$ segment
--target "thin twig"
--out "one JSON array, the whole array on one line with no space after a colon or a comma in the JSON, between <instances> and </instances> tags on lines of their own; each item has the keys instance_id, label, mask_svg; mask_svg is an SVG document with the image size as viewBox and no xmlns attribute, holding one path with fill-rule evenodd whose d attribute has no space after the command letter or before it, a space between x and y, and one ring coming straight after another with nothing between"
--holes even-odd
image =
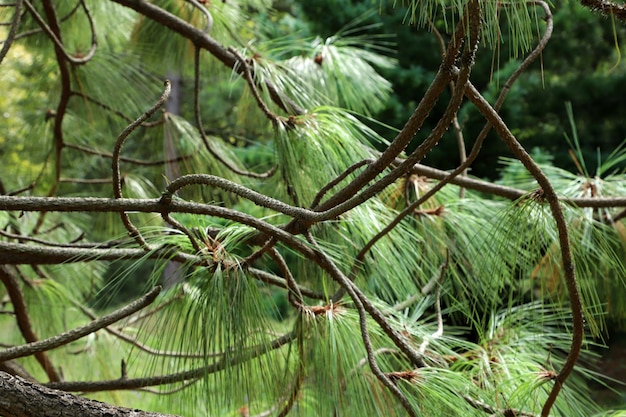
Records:
<instances>
[{"instance_id":1,"label":"thin twig","mask_svg":"<svg viewBox=\"0 0 626 417\"><path fill-rule=\"evenodd\" d=\"M286 282L288 286L288 299L291 304L298 309L302 309L304 307L303 302L303 297L298 286L296 281L293 276L287 264L282 256L274 246L269 249L269 253L272 258L278 265L281 271L285 277Z\"/></svg>"},{"instance_id":2,"label":"thin twig","mask_svg":"<svg viewBox=\"0 0 626 417\"><path fill-rule=\"evenodd\" d=\"M120 156L120 161L129 163L140 166L151 166L164 165L179 162L193 158L193 154L189 154L170 159L157 160L153 161L149 161ZM74 144L70 144L66 143L63 145L67 148L74 149L85 153L94 155L109 159L113 158L113 154L106 152L101 152L91 148L85 146ZM143 123L142 126L146 126Z\"/></svg>"},{"instance_id":3,"label":"thin twig","mask_svg":"<svg viewBox=\"0 0 626 417\"><path fill-rule=\"evenodd\" d=\"M59 179L59 183L65 183L82 184L95 185L104 184L108 184L112 183L112 178L96 178L92 179L76 178L67 178L61 177Z\"/></svg>"},{"instance_id":4,"label":"thin twig","mask_svg":"<svg viewBox=\"0 0 626 417\"><path fill-rule=\"evenodd\" d=\"M213 17L209 11L206 7L196 0L186 0L199 10L205 15L206 23L206 24L204 32L208 34L209 33L210 33L214 23Z\"/></svg>"},{"instance_id":5,"label":"thin twig","mask_svg":"<svg viewBox=\"0 0 626 417\"><path fill-rule=\"evenodd\" d=\"M183 382L180 387L178 387L168 390L153 389L148 387L140 388L135 391L145 392L158 395L170 395L184 390L201 380L201 377L198 377L191 380Z\"/></svg>"},{"instance_id":6,"label":"thin twig","mask_svg":"<svg viewBox=\"0 0 626 417\"><path fill-rule=\"evenodd\" d=\"M12 45L14 40L20 23L21 17L21 13L23 4L23 0L17 0L14 5L15 9L14 13L7 36L5 40L2 48L0 51L0 62L1 64L9 50Z\"/></svg>"},{"instance_id":7,"label":"thin twig","mask_svg":"<svg viewBox=\"0 0 626 417\"><path fill-rule=\"evenodd\" d=\"M267 284L286 289L289 290L289 285L285 279L276 276L270 273L263 270L249 267L245 271L250 274L255 278ZM305 287L298 285L298 291L303 295L310 298L319 300L328 301L328 297L322 292L317 292Z\"/></svg>"},{"instance_id":8,"label":"thin twig","mask_svg":"<svg viewBox=\"0 0 626 417\"><path fill-rule=\"evenodd\" d=\"M88 101L117 116L123 119L129 123L133 122L132 118L124 114L120 111L111 107L108 105L82 92L72 91L70 95L76 96ZM145 122L141 125L144 127L152 127L163 123L162 119L155 122Z\"/></svg>"},{"instance_id":9,"label":"thin twig","mask_svg":"<svg viewBox=\"0 0 626 417\"><path fill-rule=\"evenodd\" d=\"M185 234L195 251L197 255L201 255L203 251L195 235L187 227L170 216L170 213L165 212L161 214L161 216L165 223L170 225Z\"/></svg>"},{"instance_id":10,"label":"thin twig","mask_svg":"<svg viewBox=\"0 0 626 417\"><path fill-rule=\"evenodd\" d=\"M246 80L252 94L261 110L274 126L281 124L285 125L287 123L271 111L267 105L260 96L254 79L250 70L250 67L245 59L237 50L230 46L227 50L236 57L238 61L245 80Z\"/></svg>"},{"instance_id":11,"label":"thin twig","mask_svg":"<svg viewBox=\"0 0 626 417\"><path fill-rule=\"evenodd\" d=\"M303 315L300 313L297 320L295 329L298 333L297 344L298 353L296 374L291 391L287 400L287 402L277 415L277 417L286 417L292 409L297 399L305 377L305 365L306 357L304 349L304 343L303 320L302 322ZM255 417L261 417L260 415Z\"/></svg>"},{"instance_id":12,"label":"thin twig","mask_svg":"<svg viewBox=\"0 0 626 417\"><path fill-rule=\"evenodd\" d=\"M155 376L143 378L132 378L96 381L67 381L45 384L47 387L66 391L77 392L93 392L119 390L131 390L152 386L170 384L194 379L208 375L256 358L269 352L277 349L293 341L294 337L294 333L292 332L268 342L248 349L237 356L230 356L212 364L172 374Z\"/></svg>"},{"instance_id":13,"label":"thin twig","mask_svg":"<svg viewBox=\"0 0 626 417\"><path fill-rule=\"evenodd\" d=\"M316 247L320 254L320 257L325 260L328 268L325 268L340 285L345 288L350 296L359 315L359 321L361 334L364 346L366 350L368 363L371 370L374 374L400 402L409 416L417 417L416 413L408 399L404 394L388 376L382 371L378 365L367 327L368 312L372 315L372 309L376 310L378 318L382 317L376 308L370 302L366 311L364 300L367 304L369 301L353 284L336 266L328 256L322 252L309 230L306 233L307 240ZM402 338L389 324L384 318L380 321L374 318L387 334L393 336L392 339L403 352L408 353L412 362L418 361L423 364L422 358Z\"/></svg>"},{"instance_id":14,"label":"thin twig","mask_svg":"<svg viewBox=\"0 0 626 417\"><path fill-rule=\"evenodd\" d=\"M181 352L165 351L154 349L140 342L135 338L128 336L121 331L107 325L103 330L123 341L128 343L140 350L154 356L168 357L172 357L184 359L199 359L206 358L208 355L200 354L189 354ZM81 310L81 312L91 319L96 321L97 317L81 304L77 303L74 305Z\"/></svg>"},{"instance_id":15,"label":"thin twig","mask_svg":"<svg viewBox=\"0 0 626 417\"><path fill-rule=\"evenodd\" d=\"M375 161L372 159L365 159L355 163L347 168L339 175L319 190L315 197L310 205L311 209L315 209L319 204L321 200L329 190L330 190L342 181L349 175L362 166L370 164Z\"/></svg>"},{"instance_id":16,"label":"thin twig","mask_svg":"<svg viewBox=\"0 0 626 417\"><path fill-rule=\"evenodd\" d=\"M236 174L253 178L263 179L271 177L275 173L277 168L274 167L264 173L256 173L242 170L235 166L220 155L210 144L205 132L202 121L200 109L200 102L199 98L200 94L200 57L201 47L196 46L194 50L194 113L198 131L207 151L218 161L227 168Z\"/></svg>"}]
</instances>

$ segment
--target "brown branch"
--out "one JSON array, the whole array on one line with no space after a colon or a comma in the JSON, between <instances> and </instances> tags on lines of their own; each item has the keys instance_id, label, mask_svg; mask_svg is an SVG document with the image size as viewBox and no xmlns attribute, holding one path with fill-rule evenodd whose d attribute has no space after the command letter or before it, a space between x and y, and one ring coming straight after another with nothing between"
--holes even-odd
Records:
<instances>
[{"instance_id":1,"label":"brown branch","mask_svg":"<svg viewBox=\"0 0 626 417\"><path fill-rule=\"evenodd\" d=\"M624 4L620 4L613 1L599 0L581 0L580 2L583 6L588 8L593 11L601 14L605 16L613 15L619 20L626 23L626 7Z\"/></svg>"},{"instance_id":2,"label":"brown branch","mask_svg":"<svg viewBox=\"0 0 626 417\"><path fill-rule=\"evenodd\" d=\"M0 371L0 390L3 394L0 398L0 414L5 417L47 416L54 415L90 417L175 417L167 414L146 412L138 410L115 406L52 389L30 382L25 379Z\"/></svg>"},{"instance_id":3,"label":"brown branch","mask_svg":"<svg viewBox=\"0 0 626 417\"><path fill-rule=\"evenodd\" d=\"M84 237L84 233L80 235L68 243L59 243L14 233L10 233L0 229L0 235L12 239L17 240L21 243L26 242L32 242L47 246L56 247L66 247L70 248L77 247L97 249L111 248L119 245L122 243L113 241L101 243L76 243Z\"/></svg>"},{"instance_id":4,"label":"brown branch","mask_svg":"<svg viewBox=\"0 0 626 417\"><path fill-rule=\"evenodd\" d=\"M463 134L462 128L458 120L458 114L455 114L453 119L452 124L457 141L457 145L459 152L459 159L461 164L465 163L467 159L466 147ZM445 55L446 47L444 38L438 30L435 24L429 19L429 25L437 40L439 45L442 56L443 58ZM451 93L455 91L454 81L451 80L449 84ZM465 196L465 190L462 186L459 193L459 197L462 198ZM467 176L467 169L465 169L459 174L462 176Z\"/></svg>"},{"instance_id":5,"label":"brown branch","mask_svg":"<svg viewBox=\"0 0 626 417\"><path fill-rule=\"evenodd\" d=\"M247 267L246 272L250 274L255 278L270 285L272 285L289 290L289 285L285 279L276 276L270 273L263 270ZM299 292L304 296L314 299L322 300L327 301L327 296L323 293L314 291L308 288L298 285L297 287Z\"/></svg>"},{"instance_id":6,"label":"brown branch","mask_svg":"<svg viewBox=\"0 0 626 417\"><path fill-rule=\"evenodd\" d=\"M322 199L326 193L342 181L349 175L357 169L365 165L373 163L375 161L372 159L365 159L355 163L347 168L340 174L336 178L332 180L318 191L312 202L310 206L313 210L317 207Z\"/></svg>"},{"instance_id":7,"label":"brown branch","mask_svg":"<svg viewBox=\"0 0 626 417\"><path fill-rule=\"evenodd\" d=\"M127 137L142 123L154 114L165 102L168 98L171 91L171 83L167 79L164 84L165 88L161 96L155 104L137 119L123 130L117 138L114 148L112 161L113 183L114 197L118 199L122 198L122 184L120 170L120 156L122 147ZM120 212L121 219L129 234L142 248L149 251L149 246L141 235L139 231L132 223L129 216L126 212Z\"/></svg>"},{"instance_id":8,"label":"brown branch","mask_svg":"<svg viewBox=\"0 0 626 417\"><path fill-rule=\"evenodd\" d=\"M15 9L8 33L1 50L0 51L0 62L1 64L9 50L12 45L16 35L20 22L23 3L23 0L17 0L14 5Z\"/></svg>"},{"instance_id":9,"label":"brown branch","mask_svg":"<svg viewBox=\"0 0 626 417\"><path fill-rule=\"evenodd\" d=\"M288 300L292 305L298 309L303 309L303 296L291 271L285 260L275 247L271 247L269 250L269 253L273 260L278 264L279 268L285 277L288 289Z\"/></svg>"},{"instance_id":10,"label":"brown branch","mask_svg":"<svg viewBox=\"0 0 626 417\"><path fill-rule=\"evenodd\" d=\"M434 148L450 125L461 105L474 61L474 56L478 43L479 23L475 20L480 18L480 7L472 2L473 12L478 14L478 18L470 16L471 40L461 58L462 68L454 85L453 94L443 115L431 133L417 148L409 157L393 169L390 173L358 195L337 207L328 212L341 211L343 206L356 206L382 190L412 168L413 164L417 163L429 152ZM350 279L353 280L362 267L362 262L365 256L377 241L394 229L408 213L413 213L416 208L433 195L444 185L443 181L405 209L389 224L374 236L357 254L350 273ZM450 177L452 177L463 171L474 159L467 159ZM344 296L346 288L342 287L332 298L336 302ZM474 146L475 154L471 155L475 159L480 147L480 143Z\"/></svg>"},{"instance_id":11,"label":"brown branch","mask_svg":"<svg viewBox=\"0 0 626 417\"><path fill-rule=\"evenodd\" d=\"M244 77L257 104L265 116L271 121L274 126L281 124L288 126L285 121L280 119L277 115L272 112L260 96L256 84L249 66L245 58L233 47L229 47L228 51L232 53L237 59L238 63L234 70L240 69Z\"/></svg>"},{"instance_id":12,"label":"brown branch","mask_svg":"<svg viewBox=\"0 0 626 417\"><path fill-rule=\"evenodd\" d=\"M112 183L112 178L96 178L92 179L76 178L59 178L59 183L63 183L84 184L91 185L108 184Z\"/></svg>"},{"instance_id":13,"label":"brown branch","mask_svg":"<svg viewBox=\"0 0 626 417\"><path fill-rule=\"evenodd\" d=\"M62 41L60 27L52 0L42 0L45 16L48 21L48 25L43 21L28 0L24 0L27 7L31 13L39 23L42 28L48 28L49 35L53 35L58 41L54 46L55 53L61 81L61 92L54 118L54 123L53 132L55 147L55 181L48 194L50 196L54 195L58 186L58 181L61 176L62 160L62 153L64 141L64 135L62 126L63 122L71 95L71 87L70 74ZM35 229L36 231L43 221L43 216L41 216Z\"/></svg>"},{"instance_id":14,"label":"brown branch","mask_svg":"<svg viewBox=\"0 0 626 417\"><path fill-rule=\"evenodd\" d=\"M71 94L72 96L76 96L88 101L109 112L123 119L129 123L133 122L132 118L124 114L120 111L111 107L108 105L82 92L72 91Z\"/></svg>"},{"instance_id":15,"label":"brown branch","mask_svg":"<svg viewBox=\"0 0 626 417\"><path fill-rule=\"evenodd\" d=\"M437 178L441 180L422 196L399 213L394 220L372 238L358 253L350 275L351 279L355 277L365 256L376 242L393 230L402 220L435 194L448 183L454 183L458 185L465 185L469 188L477 189L483 192L489 190L499 195L514 199L522 197L526 192L505 187L483 181L456 177L461 174L471 165L478 155L483 143L491 129L491 123L487 122L479 134L469 155L454 171L448 174L437 170L417 164L412 167L411 172L420 171L427 176ZM498 97L494 107L494 111L499 111L511 87L520 75L541 53L551 36L553 27L551 13L548 7L543 1L532 2L541 6L546 16L547 24L546 31L535 48L508 79ZM340 291L333 298L336 302L344 293ZM462 91L455 88L452 93ZM401 164L407 161L402 161Z\"/></svg>"},{"instance_id":16,"label":"brown branch","mask_svg":"<svg viewBox=\"0 0 626 417\"><path fill-rule=\"evenodd\" d=\"M86 325L67 331L53 337L39 341L34 341L25 345L18 346L0 351L0 361L8 360L27 356L35 354L36 355L69 343L95 332L120 320L134 313L152 303L161 291L161 287L159 285L139 299L101 318L94 320ZM0 268L0 278L4 279L4 268ZM51 382L57 382L57 380Z\"/></svg>"},{"instance_id":17,"label":"brown branch","mask_svg":"<svg viewBox=\"0 0 626 417\"><path fill-rule=\"evenodd\" d=\"M110 326L105 326L103 330L121 340L130 344L140 350L151 355L166 357L171 357L187 359L199 359L207 357L203 354L187 354L182 352L164 351L152 348L140 342L135 338L131 337L116 329ZM93 320L97 320L97 316L89 311L86 307L79 303L74 304L86 316Z\"/></svg>"},{"instance_id":18,"label":"brown branch","mask_svg":"<svg viewBox=\"0 0 626 417\"><path fill-rule=\"evenodd\" d=\"M410 359L412 363L424 365L422 357L393 329L380 312L350 280L346 277L326 254L322 252L309 230L306 233L307 240L316 247L325 263L325 269L338 284L347 291L354 304L359 316L359 323L363 344L366 350L368 363L371 370L377 378L399 401L410 417L418 417L411 404L406 396L386 374L382 372L376 360L376 356L369 335L369 331L367 325L367 314L368 312L402 352Z\"/></svg>"},{"instance_id":19,"label":"brown branch","mask_svg":"<svg viewBox=\"0 0 626 417\"><path fill-rule=\"evenodd\" d=\"M458 23L455 35L448 45L448 49L435 77L414 111L402 129L383 153L352 181L327 200L316 207L316 211L323 211L335 209L339 212L343 210L337 207L351 207L342 203L349 201L357 202L352 197L358 193L361 189L390 165L406 147L420 128L433 108L452 77L452 69L464 36L465 32L462 22ZM357 206L360 202L352 205L352 207Z\"/></svg>"},{"instance_id":20,"label":"brown branch","mask_svg":"<svg viewBox=\"0 0 626 417\"><path fill-rule=\"evenodd\" d=\"M542 417L547 417L563 385L573 370L581 351L584 334L584 319L572 255L570 247L567 223L558 197L551 183L543 172L517 140L500 117L473 86L469 83L467 97L471 100L492 125L498 134L516 156L533 176L541 187L542 193L549 205L558 230L563 270L572 312L573 328L572 342L568 356L542 409Z\"/></svg>"},{"instance_id":21,"label":"brown branch","mask_svg":"<svg viewBox=\"0 0 626 417\"><path fill-rule=\"evenodd\" d=\"M189 40L195 45L210 52L216 58L229 68L236 69L238 61L236 57L222 45L204 31L197 28L191 24L159 7L144 0L112 0L115 2L124 6L132 9L155 22L168 28L178 34ZM264 85L273 101L282 109L286 112L300 115L305 113L305 110L300 107L276 88L271 82L266 80ZM244 69L238 68L239 73Z\"/></svg>"},{"instance_id":22,"label":"brown branch","mask_svg":"<svg viewBox=\"0 0 626 417\"><path fill-rule=\"evenodd\" d=\"M17 324L23 337L28 344L37 343L38 337L32 327L28 310L20 284L14 274L4 265L0 265L0 281L2 281L6 289L14 309ZM46 373L51 382L60 381L60 377L54 367L46 353L41 351L33 352L37 361L38 361ZM0 352L0 362L15 358L2 356L7 352L20 347L13 347Z\"/></svg>"}]
</instances>

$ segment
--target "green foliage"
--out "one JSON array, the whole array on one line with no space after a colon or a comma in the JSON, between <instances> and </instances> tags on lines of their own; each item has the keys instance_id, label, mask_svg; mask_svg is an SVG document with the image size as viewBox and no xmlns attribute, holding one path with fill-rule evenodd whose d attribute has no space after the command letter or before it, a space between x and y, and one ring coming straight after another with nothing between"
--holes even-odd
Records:
<instances>
[{"instance_id":1,"label":"green foliage","mask_svg":"<svg viewBox=\"0 0 626 417\"><path fill-rule=\"evenodd\" d=\"M562 265L564 238L555 225L555 211L537 185L538 175L515 159L503 157L499 183L527 193L513 202L448 184L417 208L412 205L438 183L402 168L402 152L354 189L348 188L376 168L379 158L426 90L441 59L435 35L423 31L429 24L449 37L466 9L467 1L351 2L301 2L277 12L266 0L214 2L160 1L151 2L210 34L213 45L194 57L201 41L170 32L158 18L140 17L114 2L86 1L100 35L96 56L83 65L68 65L69 90L63 87L55 50L40 32L13 45L0 76L9 91L0 101L7 123L0 127L2 194L21 189L30 196L80 197L81 208L38 208L39 212L0 211L1 242L40 250L31 261L7 268L23 290L30 319L39 337L53 336L95 317L86 305L103 314L163 281L166 287L154 306L51 354L52 361L63 368L65 381L101 380L138 389L159 385L161 397L145 393L99 393L98 400L189 415L406 415L408 408L423 416L540 413L570 352L574 329ZM533 136L542 136L532 155L563 200L626 196L622 167L626 154L622 145L609 147L590 163L586 140L597 126L573 105L566 107L564 123L559 120L565 94L606 94L620 84L621 65L606 77L607 51L602 49L595 66L560 74L566 64L554 57L555 68L530 68L502 114L525 145L534 146ZM604 411L590 397L587 382L601 379L587 368L609 326L625 329L626 224L615 208L564 207L586 324L582 359L554 405L553 415L590 416ZM479 56L471 79L491 102L546 26L527 2L514 1L499 9L495 2L483 2L482 36L490 50ZM88 50L89 15L58 1L66 50L74 56ZM121 133L159 97L166 73L182 77L183 87L172 95L185 98L176 112L159 111L131 132L122 146ZM577 171L560 168L546 137L566 131ZM459 111L464 134L472 139L486 120L468 101ZM559 4L557 22L583 28L591 22L577 6ZM410 153L439 120L448 97L444 92L429 119L405 150ZM20 326L4 313L0 318L4 344L22 344ZM427 160L453 162L450 132ZM48 376L33 357L19 361L40 381ZM352 207L326 219L324 204L335 199ZM112 185L112 158L119 150L122 182ZM394 180L381 191L367 196L368 189L393 175ZM621 130L614 120L603 121L612 136ZM499 147L483 152L495 167ZM29 11L22 29L38 28ZM114 261L104 259L111 250L127 250ZM607 34L593 30L590 48ZM0 294L16 307L5 282ZM68 95L66 110L58 106L62 94ZM398 31L394 42L385 32L388 28ZM577 50L567 36L558 42ZM63 249L77 254L58 260ZM119 184L123 198L111 199ZM317 20L308 25L299 12Z\"/></svg>"}]
</instances>

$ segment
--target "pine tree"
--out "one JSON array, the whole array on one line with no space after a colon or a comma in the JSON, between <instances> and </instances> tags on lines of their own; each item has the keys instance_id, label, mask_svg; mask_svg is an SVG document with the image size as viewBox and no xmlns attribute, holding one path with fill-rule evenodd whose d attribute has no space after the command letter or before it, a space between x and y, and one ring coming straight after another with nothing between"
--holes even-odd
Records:
<instances>
[{"instance_id":1,"label":"pine tree","mask_svg":"<svg viewBox=\"0 0 626 417\"><path fill-rule=\"evenodd\" d=\"M443 51L439 68L404 126L391 137L381 136L374 117L387 101L393 86L380 73L394 66L393 43L381 27L357 20L327 39L307 35L308 27L266 1L82 0L75 2L18 0L0 9L8 24L0 55L2 84L8 93L0 101L5 116L1 133L0 258L1 291L0 414L4 416L49 415L140 415L301 416L382 415L437 416L533 415L590 416L605 413L592 399L587 382L599 379L590 367L608 321L623 326L625 215L626 182L614 169L626 156L620 147L592 173L587 171L571 110L572 155L581 169L577 176L530 156L497 113L518 76L541 54L553 31L552 13L546 2L461 0L408 2L406 20L422 30L432 30ZM495 49L504 29L523 60L490 104L470 80L477 51ZM484 118L484 128L452 172L425 166L428 155L451 127L462 151L466 143L456 116L461 105L474 107ZM507 162L501 184L482 181L466 174L492 129L516 156ZM424 141L412 143L437 102L446 106ZM624 19L621 5L581 1L584 6Z\"/></svg>"}]
</instances>

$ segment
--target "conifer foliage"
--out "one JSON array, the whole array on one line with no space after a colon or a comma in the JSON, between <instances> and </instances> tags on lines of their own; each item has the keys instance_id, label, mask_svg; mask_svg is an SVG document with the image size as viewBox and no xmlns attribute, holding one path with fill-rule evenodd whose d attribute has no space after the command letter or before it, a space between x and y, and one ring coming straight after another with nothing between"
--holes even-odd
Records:
<instances>
[{"instance_id":1,"label":"conifer foliage","mask_svg":"<svg viewBox=\"0 0 626 417\"><path fill-rule=\"evenodd\" d=\"M591 367L608 322L620 328L626 318L624 275L626 184L615 168L626 156L620 147L592 173L586 171L571 113L571 152L581 171L574 174L534 160L498 114L519 75L540 56L554 30L550 5L543 1L413 0L406 2L406 23L431 32L442 48L441 63L424 96L415 97L416 107L392 138L380 135L376 118L394 87L381 74L394 66L393 40L383 34L386 28L355 21L330 38L306 37L304 25L266 0L75 0L18 0L0 5L4 23L0 78L3 84L0 165L0 416L62 415L313 416L588 416L608 413L591 399L588 382L599 379ZM521 58L493 103L471 82L476 54L495 51L504 30ZM500 183L483 182L466 174L492 130L512 151ZM461 150L457 169L447 172L427 166L427 155L452 128ZM485 117L480 136L466 139L456 117L461 105L471 105ZM626 20L622 4L581 0L588 9ZM437 103L446 107L423 142L412 142Z\"/></svg>"}]
</instances>

